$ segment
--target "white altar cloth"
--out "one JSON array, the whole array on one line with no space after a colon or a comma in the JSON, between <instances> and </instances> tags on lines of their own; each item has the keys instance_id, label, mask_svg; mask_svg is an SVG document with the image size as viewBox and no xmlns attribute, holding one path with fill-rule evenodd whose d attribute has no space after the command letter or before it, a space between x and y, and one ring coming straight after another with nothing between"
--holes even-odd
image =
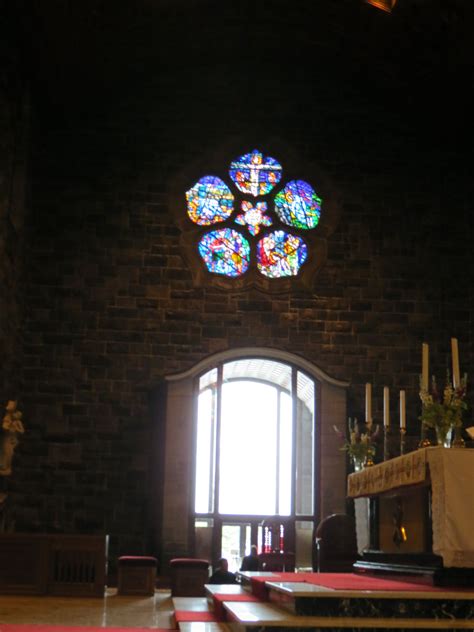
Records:
<instances>
[{"instance_id":1,"label":"white altar cloth","mask_svg":"<svg viewBox=\"0 0 474 632\"><path fill-rule=\"evenodd\" d=\"M474 568L474 450L458 448L428 447L387 461L348 476L348 496L355 498L374 496L411 485L431 484L432 494L432 505L433 553L442 556L444 567L455 567Z\"/></svg>"},{"instance_id":2,"label":"white altar cloth","mask_svg":"<svg viewBox=\"0 0 474 632\"><path fill-rule=\"evenodd\" d=\"M474 449L438 448L427 448L427 456L431 479L432 495L433 552L441 556L445 567L459 567L474 568Z\"/></svg>"}]
</instances>

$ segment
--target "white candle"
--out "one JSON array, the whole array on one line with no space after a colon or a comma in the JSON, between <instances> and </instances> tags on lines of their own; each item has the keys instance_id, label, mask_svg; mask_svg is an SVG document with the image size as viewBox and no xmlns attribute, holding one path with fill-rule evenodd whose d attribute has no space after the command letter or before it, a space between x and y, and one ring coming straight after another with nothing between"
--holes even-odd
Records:
<instances>
[{"instance_id":1,"label":"white candle","mask_svg":"<svg viewBox=\"0 0 474 632\"><path fill-rule=\"evenodd\" d=\"M365 389L366 407L366 422L370 425L372 422L372 392L371 385L370 383L366 383Z\"/></svg>"},{"instance_id":2,"label":"white candle","mask_svg":"<svg viewBox=\"0 0 474 632\"><path fill-rule=\"evenodd\" d=\"M400 428L402 429L406 429L406 401L405 390L400 390Z\"/></svg>"},{"instance_id":3,"label":"white candle","mask_svg":"<svg viewBox=\"0 0 474 632\"><path fill-rule=\"evenodd\" d=\"M383 401L384 409L384 426L387 427L390 425L389 399L389 387L385 386L383 391L384 395L384 403Z\"/></svg>"},{"instance_id":4,"label":"white candle","mask_svg":"<svg viewBox=\"0 0 474 632\"><path fill-rule=\"evenodd\" d=\"M459 359L458 346L458 342L456 338L451 338L452 362L453 382L453 386L456 390L460 385L460 374Z\"/></svg>"},{"instance_id":5,"label":"white candle","mask_svg":"<svg viewBox=\"0 0 474 632\"><path fill-rule=\"evenodd\" d=\"M428 392L429 376L429 347L427 343L423 343L422 346L422 388Z\"/></svg>"}]
</instances>

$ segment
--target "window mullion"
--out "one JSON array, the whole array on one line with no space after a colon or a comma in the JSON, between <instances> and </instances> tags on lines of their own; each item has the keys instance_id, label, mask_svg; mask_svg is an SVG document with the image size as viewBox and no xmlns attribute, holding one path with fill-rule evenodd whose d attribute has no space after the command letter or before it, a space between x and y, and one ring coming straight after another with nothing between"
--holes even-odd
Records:
<instances>
[{"instance_id":1,"label":"window mullion","mask_svg":"<svg viewBox=\"0 0 474 632\"><path fill-rule=\"evenodd\" d=\"M297 409L298 411L297 402L297 372L294 367L292 367L291 378L291 388L292 410L292 453L291 476L291 515L296 516L296 484L297 462L296 460L297 456Z\"/></svg>"},{"instance_id":2,"label":"window mullion","mask_svg":"<svg viewBox=\"0 0 474 632\"><path fill-rule=\"evenodd\" d=\"M222 394L223 372L223 367L222 364L218 366L218 370L216 396L216 422L215 426L214 467L214 513L219 515L219 499L220 477L220 441L221 429L222 407Z\"/></svg>"},{"instance_id":3,"label":"window mullion","mask_svg":"<svg viewBox=\"0 0 474 632\"><path fill-rule=\"evenodd\" d=\"M277 403L276 428L276 478L275 476L276 484L275 514L280 516L280 473L281 451L281 389L276 389Z\"/></svg>"}]
</instances>

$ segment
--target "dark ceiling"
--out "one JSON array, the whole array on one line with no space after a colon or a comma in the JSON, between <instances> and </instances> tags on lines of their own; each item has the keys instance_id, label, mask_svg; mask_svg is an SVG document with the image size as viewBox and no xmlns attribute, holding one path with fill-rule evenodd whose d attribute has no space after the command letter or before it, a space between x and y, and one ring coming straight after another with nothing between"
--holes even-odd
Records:
<instances>
[{"instance_id":1,"label":"dark ceiling","mask_svg":"<svg viewBox=\"0 0 474 632\"><path fill-rule=\"evenodd\" d=\"M79 107L86 103L95 108L107 108L125 95L150 89L169 90L171 74L178 82L193 83L198 75L204 84L217 74L228 74L230 91L233 84L254 94L271 82L281 82L283 95L304 82L310 99L324 100L324 86L338 79L341 98L376 104L380 107L429 122L433 133L464 139L469 131L472 108L474 3L470 0L399 0L391 14L383 12L360 0L292 0L290 13L285 0L16 0L13 4L3 1L2 9L6 16L4 46L20 42L22 72L32 84L38 110L44 113Z\"/></svg>"}]
</instances>

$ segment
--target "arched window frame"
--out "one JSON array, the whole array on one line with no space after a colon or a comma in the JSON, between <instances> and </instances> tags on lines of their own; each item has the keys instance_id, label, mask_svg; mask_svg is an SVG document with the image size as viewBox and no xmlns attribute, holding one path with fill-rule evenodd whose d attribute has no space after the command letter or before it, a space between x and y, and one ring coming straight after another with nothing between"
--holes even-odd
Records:
<instances>
[{"instance_id":1,"label":"arched window frame","mask_svg":"<svg viewBox=\"0 0 474 632\"><path fill-rule=\"evenodd\" d=\"M264 357L295 365L320 383L319 413L320 435L317 478L320 515L314 517L315 521L333 512L344 512L346 508L346 461L344 452L340 450L340 441L333 429L334 424L344 428L347 420L347 393L348 383L334 379L308 360L291 352L265 347L243 347L219 352L202 360L183 373L166 376L164 386L157 391L154 407L157 420L161 419L157 449L163 457L156 462L159 503L152 507L156 520L156 547L160 554L161 563L165 568L172 557L194 556L198 549L195 533L194 500L194 479L193 438L196 400L195 395L195 378L220 362L247 357Z\"/></svg>"}]
</instances>

